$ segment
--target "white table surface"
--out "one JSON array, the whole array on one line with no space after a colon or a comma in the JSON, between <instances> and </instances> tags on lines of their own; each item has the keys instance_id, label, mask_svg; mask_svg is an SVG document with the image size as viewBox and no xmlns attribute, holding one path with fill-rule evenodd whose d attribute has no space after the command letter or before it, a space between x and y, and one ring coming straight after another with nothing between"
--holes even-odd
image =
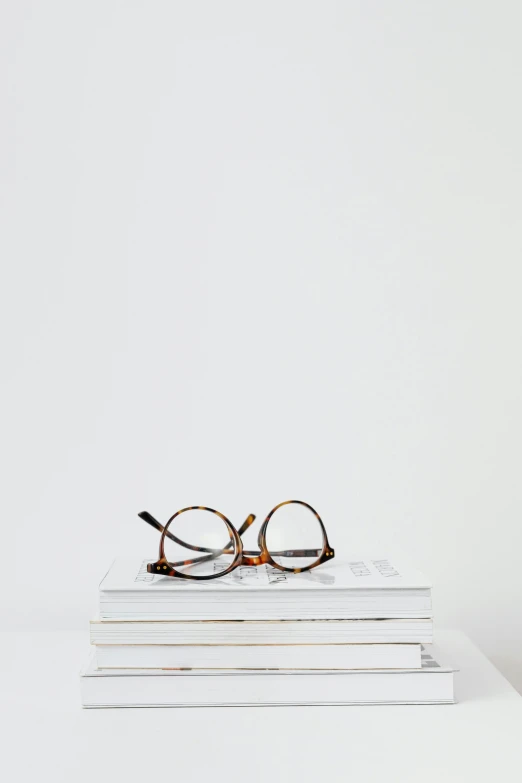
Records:
<instances>
[{"instance_id":1,"label":"white table surface","mask_svg":"<svg viewBox=\"0 0 522 783\"><path fill-rule=\"evenodd\" d=\"M83 710L80 705L78 671L89 653L87 633L2 633L2 746L0 769L3 781L70 781L76 783L154 781L158 780L209 781L344 781L352 783L363 781L482 781L501 783L522 781L522 698L483 655L460 633L439 631L436 640L461 671L457 674L457 705L426 706L181 708Z\"/></svg>"}]
</instances>

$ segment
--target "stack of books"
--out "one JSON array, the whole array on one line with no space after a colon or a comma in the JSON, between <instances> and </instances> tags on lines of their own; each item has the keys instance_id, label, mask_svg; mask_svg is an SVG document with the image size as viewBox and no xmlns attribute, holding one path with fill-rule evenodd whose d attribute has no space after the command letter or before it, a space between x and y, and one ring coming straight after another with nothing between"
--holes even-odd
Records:
<instances>
[{"instance_id":1,"label":"stack of books","mask_svg":"<svg viewBox=\"0 0 522 783\"><path fill-rule=\"evenodd\" d=\"M404 568L387 559L334 562L302 574L286 573L267 565L239 568L220 579L201 581L176 579L147 573L147 561L116 559L100 585L99 617L90 623L90 640L95 649L81 674L83 707L115 707L162 706L449 703L454 702L453 669L444 663L434 646L430 583L419 573Z\"/></svg>"}]
</instances>

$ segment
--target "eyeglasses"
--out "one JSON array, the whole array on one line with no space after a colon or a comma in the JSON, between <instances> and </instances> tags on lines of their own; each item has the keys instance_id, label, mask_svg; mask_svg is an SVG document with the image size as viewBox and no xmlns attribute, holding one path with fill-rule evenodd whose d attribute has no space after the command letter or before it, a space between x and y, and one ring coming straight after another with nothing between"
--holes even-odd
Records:
<instances>
[{"instance_id":1,"label":"eyeglasses","mask_svg":"<svg viewBox=\"0 0 522 783\"><path fill-rule=\"evenodd\" d=\"M267 516L261 526L258 536L258 550L244 550L241 536L253 523L256 517L251 513L237 531L228 518L218 511L204 506L187 507L175 513L164 526L147 512L141 512L138 516L161 533L159 560L146 566L149 573L186 579L206 580L224 576L240 566L259 566L267 564L282 571L297 573L308 571L333 558L334 552L329 543L324 525L318 513L307 503L297 500L289 500L276 505ZM205 553L187 560L185 549Z\"/></svg>"}]
</instances>

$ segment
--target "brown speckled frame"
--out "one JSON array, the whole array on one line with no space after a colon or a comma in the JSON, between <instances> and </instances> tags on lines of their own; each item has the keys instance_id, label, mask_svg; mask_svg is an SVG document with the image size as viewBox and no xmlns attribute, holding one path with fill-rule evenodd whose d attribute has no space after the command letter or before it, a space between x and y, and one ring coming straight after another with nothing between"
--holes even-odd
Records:
<instances>
[{"instance_id":1,"label":"brown speckled frame","mask_svg":"<svg viewBox=\"0 0 522 783\"><path fill-rule=\"evenodd\" d=\"M324 525L319 515L312 506L305 502L297 500L289 500L278 504L272 509L263 522L258 535L258 550L244 550L241 536L251 526L256 517L251 513L237 531L228 518L218 511L204 506L193 506L182 509L174 514L163 527L149 512L141 512L138 516L160 532L161 536L158 561L147 565L147 572L185 579L206 580L219 578L229 573L239 566L257 566L268 564L281 571L296 573L308 571L333 558L334 552L329 543ZM310 565L300 568L290 568L279 564L273 560L266 543L266 531L271 518L276 511L283 506L294 503L306 507L315 515L322 531L323 542L322 549L287 550L278 552L272 552L272 556L297 557L308 557L317 555L317 559ZM173 521L181 514L193 510L204 510L215 514L223 520L229 532L231 543L222 549L214 549L192 545L176 537L169 529ZM234 559L228 568L216 574L198 576L177 571L176 566L189 565L214 559L229 551L233 545L236 552ZM165 556L164 544L165 536L188 549L206 553L200 557L171 563Z\"/></svg>"}]
</instances>

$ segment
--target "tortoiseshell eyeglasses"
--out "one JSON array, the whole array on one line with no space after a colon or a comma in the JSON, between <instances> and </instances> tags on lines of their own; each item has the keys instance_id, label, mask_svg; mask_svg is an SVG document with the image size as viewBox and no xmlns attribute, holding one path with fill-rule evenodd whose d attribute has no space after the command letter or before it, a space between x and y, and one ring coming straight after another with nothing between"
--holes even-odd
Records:
<instances>
[{"instance_id":1,"label":"tortoiseshell eyeglasses","mask_svg":"<svg viewBox=\"0 0 522 783\"><path fill-rule=\"evenodd\" d=\"M228 518L218 511L204 506L187 507L175 513L164 526L147 512L141 512L138 516L160 532L159 560L146 566L149 573L186 579L206 580L224 576L240 566L257 566L268 564L279 570L296 573L307 571L333 558L334 552L329 543L324 525L318 513L307 503L297 500L289 500L276 505L267 516L261 526L258 536L258 550L244 550L241 537L255 520L255 515L251 513L237 531ZM205 553L186 560L187 550Z\"/></svg>"}]
</instances>

